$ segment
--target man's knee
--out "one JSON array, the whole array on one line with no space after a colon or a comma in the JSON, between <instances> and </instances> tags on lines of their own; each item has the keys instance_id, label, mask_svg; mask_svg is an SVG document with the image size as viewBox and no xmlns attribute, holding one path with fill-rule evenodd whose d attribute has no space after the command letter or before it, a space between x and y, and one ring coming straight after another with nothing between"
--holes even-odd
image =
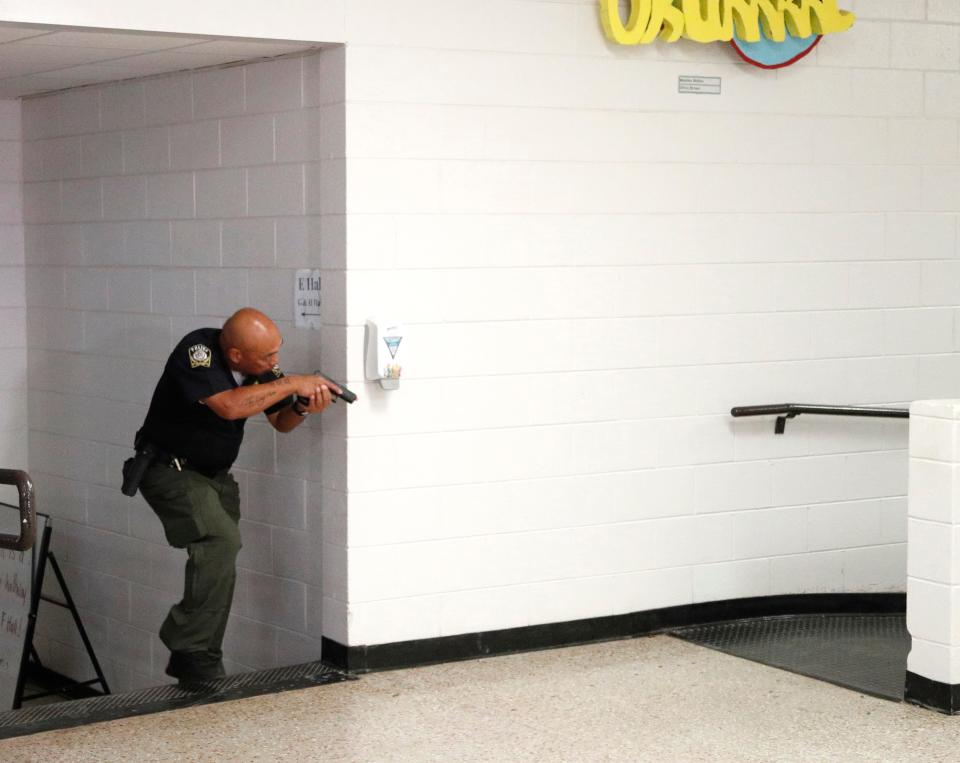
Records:
<instances>
[{"instance_id":1,"label":"man's knee","mask_svg":"<svg viewBox=\"0 0 960 763\"><path fill-rule=\"evenodd\" d=\"M212 554L225 558L234 559L242 548L242 543L240 533L237 527L230 525L227 525L217 528L217 530L206 537L204 541Z\"/></svg>"},{"instance_id":2,"label":"man's knee","mask_svg":"<svg viewBox=\"0 0 960 763\"><path fill-rule=\"evenodd\" d=\"M223 541L226 551L235 557L238 554L242 547L242 542L239 530L235 527L232 527L224 536Z\"/></svg>"}]
</instances>

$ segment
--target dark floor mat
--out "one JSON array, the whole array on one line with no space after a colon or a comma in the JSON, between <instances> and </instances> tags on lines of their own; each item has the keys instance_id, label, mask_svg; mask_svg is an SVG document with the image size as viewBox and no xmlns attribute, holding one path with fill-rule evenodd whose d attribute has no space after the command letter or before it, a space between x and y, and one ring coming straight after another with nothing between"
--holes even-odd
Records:
<instances>
[{"instance_id":1,"label":"dark floor mat","mask_svg":"<svg viewBox=\"0 0 960 763\"><path fill-rule=\"evenodd\" d=\"M806 615L751 619L672 629L671 634L685 640L737 656L826 681L874 696L902 702L910 639L903 614L876 615Z\"/></svg>"},{"instance_id":2,"label":"dark floor mat","mask_svg":"<svg viewBox=\"0 0 960 763\"><path fill-rule=\"evenodd\" d=\"M121 718L304 688L353 679L348 675L332 669L318 662L235 675L211 682L200 691L187 691L172 684L134 692L32 706L19 710L0 713L0 739Z\"/></svg>"}]
</instances>

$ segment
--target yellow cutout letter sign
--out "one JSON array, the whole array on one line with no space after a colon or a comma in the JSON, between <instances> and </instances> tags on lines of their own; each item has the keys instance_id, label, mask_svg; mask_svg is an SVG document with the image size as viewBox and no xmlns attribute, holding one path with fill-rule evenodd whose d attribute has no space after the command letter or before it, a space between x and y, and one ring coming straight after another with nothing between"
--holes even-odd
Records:
<instances>
[{"instance_id":1,"label":"yellow cutout letter sign","mask_svg":"<svg viewBox=\"0 0 960 763\"><path fill-rule=\"evenodd\" d=\"M629 0L629 15L625 24L621 16L618 0L600 0L601 23L608 39L622 45L648 44L658 38L673 43L682 37L703 43L732 40L735 35L744 42L758 42L762 36L774 42L783 42L788 31L792 37L801 38L845 31L851 27L855 19L854 14L838 9L836 0Z\"/></svg>"}]
</instances>

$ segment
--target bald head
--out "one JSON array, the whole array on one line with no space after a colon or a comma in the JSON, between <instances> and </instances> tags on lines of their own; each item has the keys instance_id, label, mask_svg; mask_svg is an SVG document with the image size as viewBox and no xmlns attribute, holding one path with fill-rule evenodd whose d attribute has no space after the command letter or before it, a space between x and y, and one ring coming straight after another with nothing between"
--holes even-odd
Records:
<instances>
[{"instance_id":1,"label":"bald head","mask_svg":"<svg viewBox=\"0 0 960 763\"><path fill-rule=\"evenodd\" d=\"M250 375L263 373L277 364L279 351L282 340L279 330L272 320L262 312L253 308L245 307L237 311L224 323L221 334L221 347L229 362L232 369Z\"/></svg>"}]
</instances>

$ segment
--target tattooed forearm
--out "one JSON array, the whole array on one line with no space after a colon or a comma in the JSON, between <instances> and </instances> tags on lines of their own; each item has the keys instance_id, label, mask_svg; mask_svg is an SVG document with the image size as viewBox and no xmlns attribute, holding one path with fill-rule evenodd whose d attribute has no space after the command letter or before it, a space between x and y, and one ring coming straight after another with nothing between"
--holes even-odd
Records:
<instances>
[{"instance_id":1,"label":"tattooed forearm","mask_svg":"<svg viewBox=\"0 0 960 763\"><path fill-rule=\"evenodd\" d=\"M243 402L243 407L249 409L262 407L262 404L267 401L272 397L272 394L268 393L264 394L261 394L257 396L248 398Z\"/></svg>"},{"instance_id":2,"label":"tattooed forearm","mask_svg":"<svg viewBox=\"0 0 960 763\"><path fill-rule=\"evenodd\" d=\"M245 410L256 409L260 409L270 402L275 402L276 392L291 385L291 380L284 377L263 385L250 388L252 392L255 388L260 394L253 395L247 398L243 401L242 406Z\"/></svg>"}]
</instances>

